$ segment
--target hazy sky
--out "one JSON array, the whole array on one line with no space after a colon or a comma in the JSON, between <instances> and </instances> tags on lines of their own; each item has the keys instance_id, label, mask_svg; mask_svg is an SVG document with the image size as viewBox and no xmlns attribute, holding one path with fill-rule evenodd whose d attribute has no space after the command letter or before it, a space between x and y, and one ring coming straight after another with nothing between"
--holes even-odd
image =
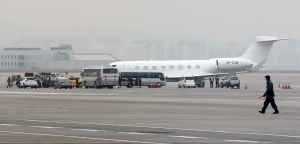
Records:
<instances>
[{"instance_id":1,"label":"hazy sky","mask_svg":"<svg viewBox=\"0 0 300 144\"><path fill-rule=\"evenodd\" d=\"M131 30L152 35L165 36L177 35L182 37L189 36L194 36L212 39L234 39L247 38L259 35L268 35L282 37L300 37L300 0L202 0L0 0L0 25L15 25L30 28L46 30L60 30L72 28L91 28L95 27L108 28L119 28Z\"/></svg>"}]
</instances>

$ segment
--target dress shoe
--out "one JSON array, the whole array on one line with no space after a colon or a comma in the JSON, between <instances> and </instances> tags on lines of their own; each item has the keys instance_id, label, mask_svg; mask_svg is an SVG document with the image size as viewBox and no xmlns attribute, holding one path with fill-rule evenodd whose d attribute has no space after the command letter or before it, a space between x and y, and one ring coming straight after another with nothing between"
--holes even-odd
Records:
<instances>
[{"instance_id":1,"label":"dress shoe","mask_svg":"<svg viewBox=\"0 0 300 144\"><path fill-rule=\"evenodd\" d=\"M264 112L260 111L259 112L259 113L264 114L266 114Z\"/></svg>"}]
</instances>

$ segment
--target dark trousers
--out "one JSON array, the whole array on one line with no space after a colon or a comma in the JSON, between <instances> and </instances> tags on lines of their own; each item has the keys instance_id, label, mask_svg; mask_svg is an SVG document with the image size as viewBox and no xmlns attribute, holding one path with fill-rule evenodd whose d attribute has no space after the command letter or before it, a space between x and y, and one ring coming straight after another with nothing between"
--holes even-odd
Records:
<instances>
[{"instance_id":1,"label":"dark trousers","mask_svg":"<svg viewBox=\"0 0 300 144\"><path fill-rule=\"evenodd\" d=\"M118 87L119 88L121 88L121 82L119 82Z\"/></svg>"},{"instance_id":2,"label":"dark trousers","mask_svg":"<svg viewBox=\"0 0 300 144\"><path fill-rule=\"evenodd\" d=\"M7 88L10 87L11 89L10 82L7 82Z\"/></svg>"},{"instance_id":3,"label":"dark trousers","mask_svg":"<svg viewBox=\"0 0 300 144\"><path fill-rule=\"evenodd\" d=\"M216 88L219 88L219 83L220 82L216 81Z\"/></svg>"},{"instance_id":4,"label":"dark trousers","mask_svg":"<svg viewBox=\"0 0 300 144\"><path fill-rule=\"evenodd\" d=\"M262 109L263 114L264 113L269 104L270 102L272 107L275 111L275 112L279 112L277 106L276 106L274 98L267 98L264 103L264 107Z\"/></svg>"},{"instance_id":5,"label":"dark trousers","mask_svg":"<svg viewBox=\"0 0 300 144\"><path fill-rule=\"evenodd\" d=\"M210 81L210 88L213 88L213 81Z\"/></svg>"}]
</instances>

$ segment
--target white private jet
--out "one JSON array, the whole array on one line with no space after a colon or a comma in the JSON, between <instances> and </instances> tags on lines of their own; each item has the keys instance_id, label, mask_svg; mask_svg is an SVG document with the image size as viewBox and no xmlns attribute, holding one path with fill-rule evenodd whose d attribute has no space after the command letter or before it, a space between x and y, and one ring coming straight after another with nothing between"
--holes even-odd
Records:
<instances>
[{"instance_id":1,"label":"white private jet","mask_svg":"<svg viewBox=\"0 0 300 144\"><path fill-rule=\"evenodd\" d=\"M168 82L178 82L181 78L186 77L195 77L196 81L198 87L204 87L205 80L211 76L219 75L227 75L230 73L257 72L261 68L265 67L265 62L267 61L269 54L274 42L282 40L290 40L287 38L281 38L265 36L258 36L252 44L247 50L241 57L233 58L214 58L207 60L176 60L154 61L123 61L111 63L107 67L116 67L119 71L126 70L132 70L136 71L143 70L159 71L163 72Z\"/></svg>"}]
</instances>

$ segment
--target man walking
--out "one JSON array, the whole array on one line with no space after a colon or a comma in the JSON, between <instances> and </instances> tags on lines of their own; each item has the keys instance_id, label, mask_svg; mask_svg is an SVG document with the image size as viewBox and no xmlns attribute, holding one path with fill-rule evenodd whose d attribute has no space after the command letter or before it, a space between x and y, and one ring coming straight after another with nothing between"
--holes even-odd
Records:
<instances>
[{"instance_id":1,"label":"man walking","mask_svg":"<svg viewBox=\"0 0 300 144\"><path fill-rule=\"evenodd\" d=\"M276 111L272 114L278 114L279 112L277 106L276 106L274 98L275 96L273 89L273 84L270 79L270 76L268 75L266 76L265 77L267 82L266 83L266 91L262 97L261 95L258 99L262 98L263 96L264 98L265 96L264 101L265 99L264 106L261 111L258 111L263 114L264 114L267 107L268 107L269 103L271 103L272 108Z\"/></svg>"},{"instance_id":2,"label":"man walking","mask_svg":"<svg viewBox=\"0 0 300 144\"><path fill-rule=\"evenodd\" d=\"M216 88L219 88L219 78L217 74L215 78L216 82Z\"/></svg>"},{"instance_id":3,"label":"man walking","mask_svg":"<svg viewBox=\"0 0 300 144\"><path fill-rule=\"evenodd\" d=\"M214 77L212 75L209 79L210 83L210 88L213 88Z\"/></svg>"},{"instance_id":4,"label":"man walking","mask_svg":"<svg viewBox=\"0 0 300 144\"><path fill-rule=\"evenodd\" d=\"M11 79L12 78L8 77L7 82L7 89L8 87L11 88L10 83L11 85Z\"/></svg>"}]
</instances>

